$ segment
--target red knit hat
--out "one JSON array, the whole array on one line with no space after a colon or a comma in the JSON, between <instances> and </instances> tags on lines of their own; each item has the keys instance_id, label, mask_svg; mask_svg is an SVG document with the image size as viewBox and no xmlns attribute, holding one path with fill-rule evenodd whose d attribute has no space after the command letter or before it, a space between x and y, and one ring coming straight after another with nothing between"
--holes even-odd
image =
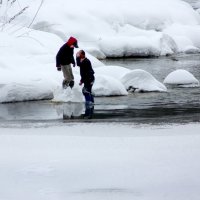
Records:
<instances>
[{"instance_id":1,"label":"red knit hat","mask_svg":"<svg viewBox=\"0 0 200 200\"><path fill-rule=\"evenodd\" d=\"M76 48L78 48L78 42L76 38L72 37L70 37L67 42L67 45L70 46L72 45Z\"/></svg>"}]
</instances>

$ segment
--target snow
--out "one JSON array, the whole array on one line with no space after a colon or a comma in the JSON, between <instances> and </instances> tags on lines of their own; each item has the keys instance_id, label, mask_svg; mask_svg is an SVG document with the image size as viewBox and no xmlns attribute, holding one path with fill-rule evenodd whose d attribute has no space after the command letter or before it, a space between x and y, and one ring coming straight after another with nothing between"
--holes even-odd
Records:
<instances>
[{"instance_id":1,"label":"snow","mask_svg":"<svg viewBox=\"0 0 200 200\"><path fill-rule=\"evenodd\" d=\"M167 0L163 1L157 0L128 0L124 1L118 0L114 1L115 7L112 1L87 0L87 3L78 0L67 2L64 0L59 0L55 2L48 1L44 1L42 6L37 16L33 22L33 19L40 4L41 0L21 0L20 5L15 4L8 9L6 19L2 18L3 22L12 17L17 11L26 6L30 6L23 14L13 21L26 27L31 25L31 28L54 33L64 40L73 35L78 38L81 48L87 49L92 53L100 58L105 56L114 57L138 55L138 56L161 55L171 54L177 51L182 52L186 47L180 48L177 43L178 38L185 38L185 40L195 41L194 47L199 48L199 32L200 16L189 4L180 0ZM19 35L18 30L15 26L9 30ZM175 26L174 31L168 34L168 30ZM183 31L179 32L180 26ZM4 7L1 12L3 16ZM191 34L196 31L196 35Z\"/></svg>"},{"instance_id":2,"label":"snow","mask_svg":"<svg viewBox=\"0 0 200 200\"><path fill-rule=\"evenodd\" d=\"M198 40L197 36L199 35L200 31L200 27L199 25L195 25L191 27L192 26L187 25L173 24L173 25L169 27L164 30L165 33L170 36L174 36L173 38L175 43L176 43L178 49L176 50L179 52L183 52L187 53L188 46L190 46L195 49L198 49L199 51L200 44L200 40Z\"/></svg>"},{"instance_id":3,"label":"snow","mask_svg":"<svg viewBox=\"0 0 200 200\"><path fill-rule=\"evenodd\" d=\"M58 87L54 92L54 96L52 100L52 102L74 102L78 103L80 102L84 102L84 100L80 87L75 86L73 89L69 88L63 90L62 88Z\"/></svg>"},{"instance_id":4,"label":"snow","mask_svg":"<svg viewBox=\"0 0 200 200\"><path fill-rule=\"evenodd\" d=\"M199 125L195 124L160 127L140 127L128 124L78 124L63 124L59 126L51 127L47 126L34 128L0 128L0 200L23 200L28 198L32 200L39 199L45 200L66 199L77 200L81 199L88 200L93 199L126 200L139 199L144 200L165 199L198 200L200 195L199 189L200 185L199 168L200 145ZM21 28L20 24L28 27L38 7L40 1L24 1L20 0L21 7L31 4L29 8L10 25L5 25L0 33L0 102L26 101L30 100L51 99L55 102L83 102L82 88L78 84L80 79L78 67L73 68L75 79L75 87L64 91L61 89L62 73L55 70L55 56L59 48L69 36L73 35L78 38L80 48L87 50L87 56L93 64L96 79L93 89L96 96L128 95L128 86L137 87L139 91L167 91L166 87L147 72L142 70L131 70L118 66L106 66L95 58L134 56L157 56L171 54L178 52L191 53L199 52L200 45L199 34L199 14L187 4L178 0L171 1L145 0L138 1L134 0L118 1L106 1L88 0L87 3L77 0L66 4L65 0L51 1L45 1L43 6L31 28ZM195 77L188 72L181 70L174 72L165 79L164 83L181 84L199 84ZM70 116L79 116L84 110L84 104L66 104L63 115ZM18 11L17 6L7 11L7 19ZM0 14L4 13L5 7L0 7ZM5 19L1 18L1 23Z\"/></svg>"},{"instance_id":5,"label":"snow","mask_svg":"<svg viewBox=\"0 0 200 200\"><path fill-rule=\"evenodd\" d=\"M107 66L103 66L99 68L95 69L95 72L100 74L110 76L119 80L127 73L129 73L131 70L124 67L116 66L109 65Z\"/></svg>"},{"instance_id":6,"label":"snow","mask_svg":"<svg viewBox=\"0 0 200 200\"><path fill-rule=\"evenodd\" d=\"M200 153L200 138L199 134L200 128L199 124L194 124L170 126L146 126L142 127L128 124L77 124L65 124L58 126L48 126L33 128L0 128L0 199L5 200L23 200L28 198L31 200L40 199L44 200L67 199L78 200L82 199L87 200L99 200L103 199L116 200L130 200L134 199L143 200L147 200L164 199L168 200L175 199L187 200L189 199L198 200L200 195L199 189L200 185L199 169L200 165L199 159Z\"/></svg>"},{"instance_id":7,"label":"snow","mask_svg":"<svg viewBox=\"0 0 200 200\"><path fill-rule=\"evenodd\" d=\"M56 35L49 33L38 31L30 31L27 37L24 36L18 37L6 34L8 32L0 32L0 41L2 45L0 49L1 54L0 63L0 102L8 102L27 101L34 100L53 99L53 101L62 102L83 102L82 88L78 84L80 80L79 69L78 67L73 68L73 72L75 77L75 86L72 91L66 92L62 90L61 85L63 78L62 72L57 72L55 65L55 56L59 48L63 43ZM121 82L121 78L126 74L130 72L130 70L126 68L118 66L106 66L101 62L87 52L87 57L91 60L95 73L95 83L93 89L94 94L97 96L105 96L128 95L126 86ZM148 91L155 91L155 86L153 82L148 86ZM75 52L76 55L77 50Z\"/></svg>"},{"instance_id":8,"label":"snow","mask_svg":"<svg viewBox=\"0 0 200 200\"><path fill-rule=\"evenodd\" d=\"M136 88L136 91L147 92L151 92L155 91L166 92L167 90L167 88L160 82L154 78L151 74L144 70L136 69L137 70L132 70L132 71L124 75L121 79L122 83L125 85L126 89L132 88Z\"/></svg>"},{"instance_id":9,"label":"snow","mask_svg":"<svg viewBox=\"0 0 200 200\"><path fill-rule=\"evenodd\" d=\"M118 80L110 76L102 75L96 75L96 78L95 83L93 87L93 89L95 96L113 96L122 95L126 95L128 94L123 84ZM111 90L112 92L112 93L110 92Z\"/></svg>"},{"instance_id":10,"label":"snow","mask_svg":"<svg viewBox=\"0 0 200 200\"><path fill-rule=\"evenodd\" d=\"M176 70L172 72L164 79L164 83L166 84L181 85L193 86L193 87L195 86L199 86L199 82L194 76L194 75L187 71L182 69L178 69L180 70Z\"/></svg>"},{"instance_id":11,"label":"snow","mask_svg":"<svg viewBox=\"0 0 200 200\"><path fill-rule=\"evenodd\" d=\"M24 101L35 100L52 99L53 97L53 93L51 89L45 84L47 83L42 81L44 80L37 80L35 81L19 83L15 83L13 82L8 84L2 85L0 85L1 97L1 102L11 102ZM40 86L43 85L42 87Z\"/></svg>"},{"instance_id":12,"label":"snow","mask_svg":"<svg viewBox=\"0 0 200 200\"><path fill-rule=\"evenodd\" d=\"M61 85L63 77L61 72L57 71L55 65L55 56L59 48L71 35L78 39L80 48L86 50L87 57L91 60L95 73L95 82L93 90L96 96L128 95L128 86L137 87L139 91L167 91L166 87L151 74L140 69L136 70L130 70L120 66L106 66L99 60L108 57L145 56L159 56L177 53L195 53L200 51L200 23L199 8L196 12L190 5L180 0L123 0L108 1L104 0L71 1L61 0L44 2L35 19L41 0L21 0L19 1L4 1L0 8L0 103L8 102L50 99L55 102L76 102L77 104L62 104L61 113L65 116L79 116L85 109L83 102L82 87L78 85L80 78L78 67L73 68L75 79L75 85L73 89L62 90ZM46 200L64 199L77 200L98 200L102 199L117 200L146 200L165 199L198 200L200 195L199 159L200 153L200 128L199 124L164 126L137 126L133 124L105 123L60 123L56 126L43 123L34 124L31 128L17 122L17 127L5 128L8 124L0 123L0 200L33 200L37 199ZM163 83L182 84L194 84L199 85L199 81L187 71L180 70L171 73ZM23 13L8 23L10 19L26 6L30 6ZM17 113L12 109L14 105L9 108L13 111L12 119L17 119ZM37 109L38 113L45 111ZM6 113L2 113L3 120ZM48 105L45 109L49 109Z\"/></svg>"},{"instance_id":13,"label":"snow","mask_svg":"<svg viewBox=\"0 0 200 200\"><path fill-rule=\"evenodd\" d=\"M98 96L128 95L126 82L131 78L126 73L135 73L118 66L108 67L98 60L107 57L145 56L156 56L167 55L181 52L188 53L196 53L200 52L200 15L188 3L178 0L167 0L163 1L157 0L125 0L127 1L116 0L113 7L113 1L88 0L87 3L77 0L66 3L66 0L50 1L44 1L41 8L39 8L42 1L38 0L21 0L20 3L16 1L4 1L0 7L0 23L1 27L0 38L0 102L26 101L30 100L53 99L56 101L69 101L82 102L81 88L78 84L80 77L78 67L73 68L75 79L75 89L72 93L73 97L67 98L61 89L62 77L62 73L56 71L55 62L55 56L59 48L71 35L78 39L80 49L86 50L87 57L91 60L95 73L96 80L92 91ZM146 91L166 91L166 87L157 81L148 81L148 86L141 83L141 79L133 83ZM15 15L28 6L19 16ZM122 76L129 79L121 81ZM8 23L13 16L14 18Z\"/></svg>"}]
</instances>

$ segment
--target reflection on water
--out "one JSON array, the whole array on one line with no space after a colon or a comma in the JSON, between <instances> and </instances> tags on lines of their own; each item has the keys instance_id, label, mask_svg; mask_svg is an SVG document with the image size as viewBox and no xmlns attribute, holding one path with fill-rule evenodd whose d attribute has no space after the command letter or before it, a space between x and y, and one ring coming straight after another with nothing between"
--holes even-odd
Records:
<instances>
[{"instance_id":1,"label":"reflection on water","mask_svg":"<svg viewBox=\"0 0 200 200\"><path fill-rule=\"evenodd\" d=\"M63 119L67 119L80 118L80 116L82 116L84 109L84 104L82 103L67 103L63 104Z\"/></svg>"},{"instance_id":2,"label":"reflection on water","mask_svg":"<svg viewBox=\"0 0 200 200\"><path fill-rule=\"evenodd\" d=\"M47 101L33 101L31 102L24 102L14 103L4 104L0 104L0 122L11 121L20 121L18 122L24 121L22 122L29 121L27 122L34 121L48 121L66 119L90 119L93 117L94 111L94 104L76 103L54 103Z\"/></svg>"},{"instance_id":3,"label":"reflection on water","mask_svg":"<svg viewBox=\"0 0 200 200\"><path fill-rule=\"evenodd\" d=\"M83 104L85 103L67 103L63 104L63 119L79 119L83 118L86 119L86 118L88 119L92 119L94 112L94 104L87 103Z\"/></svg>"},{"instance_id":4,"label":"reflection on water","mask_svg":"<svg viewBox=\"0 0 200 200\"><path fill-rule=\"evenodd\" d=\"M94 104L91 102L86 102L85 105L85 111L84 118L91 119L92 119L94 112Z\"/></svg>"}]
</instances>

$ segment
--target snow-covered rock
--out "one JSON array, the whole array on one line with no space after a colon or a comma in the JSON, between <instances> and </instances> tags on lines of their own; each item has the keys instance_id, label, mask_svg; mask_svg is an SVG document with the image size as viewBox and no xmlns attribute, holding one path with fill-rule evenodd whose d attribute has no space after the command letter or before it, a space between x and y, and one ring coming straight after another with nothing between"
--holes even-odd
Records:
<instances>
[{"instance_id":1,"label":"snow-covered rock","mask_svg":"<svg viewBox=\"0 0 200 200\"><path fill-rule=\"evenodd\" d=\"M199 82L194 76L194 75L187 71L182 69L178 69L180 70L176 70L170 73L164 80L164 84L178 85L193 86L191 87L198 86L199 86Z\"/></svg>"},{"instance_id":2,"label":"snow-covered rock","mask_svg":"<svg viewBox=\"0 0 200 200\"><path fill-rule=\"evenodd\" d=\"M164 85L154 78L151 74L146 71L138 69L134 70L133 70L125 75L121 78L122 83L124 84L127 90L130 88L136 88L136 91L147 92L166 92L167 90L168 89Z\"/></svg>"},{"instance_id":3,"label":"snow-covered rock","mask_svg":"<svg viewBox=\"0 0 200 200\"><path fill-rule=\"evenodd\" d=\"M96 74L95 83L93 87L93 91L96 97L97 96L109 96L124 95L128 95L128 94L124 86L120 81L115 78L111 77L112 76L100 75Z\"/></svg>"}]
</instances>

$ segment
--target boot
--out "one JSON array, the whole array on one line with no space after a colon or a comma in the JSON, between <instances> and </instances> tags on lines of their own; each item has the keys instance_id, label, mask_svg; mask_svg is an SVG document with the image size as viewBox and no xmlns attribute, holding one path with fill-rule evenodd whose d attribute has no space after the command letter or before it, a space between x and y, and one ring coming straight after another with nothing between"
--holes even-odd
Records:
<instances>
[{"instance_id":1,"label":"boot","mask_svg":"<svg viewBox=\"0 0 200 200\"><path fill-rule=\"evenodd\" d=\"M72 79L69 83L69 87L72 89L74 85L74 81Z\"/></svg>"}]
</instances>

